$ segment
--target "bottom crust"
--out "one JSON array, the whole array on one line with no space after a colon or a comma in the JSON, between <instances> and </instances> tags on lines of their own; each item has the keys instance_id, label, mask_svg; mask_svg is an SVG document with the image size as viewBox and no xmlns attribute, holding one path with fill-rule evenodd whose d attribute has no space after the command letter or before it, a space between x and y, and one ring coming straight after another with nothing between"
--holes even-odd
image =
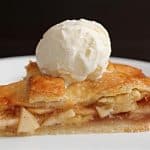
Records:
<instances>
[{"instance_id":1,"label":"bottom crust","mask_svg":"<svg viewBox=\"0 0 150 150\"><path fill-rule=\"evenodd\" d=\"M58 125L51 127L44 127L37 130L33 133L21 134L17 134L12 131L0 131L0 136L21 136L42 135L46 135L51 134L49 135L66 134L79 134L98 133L112 133L131 132L140 132L149 131L150 129L150 118L145 119L147 120L143 120L143 119L139 121L140 120L119 120L113 119L103 120L95 122L92 122L80 125L70 125L66 126Z\"/></svg>"}]
</instances>

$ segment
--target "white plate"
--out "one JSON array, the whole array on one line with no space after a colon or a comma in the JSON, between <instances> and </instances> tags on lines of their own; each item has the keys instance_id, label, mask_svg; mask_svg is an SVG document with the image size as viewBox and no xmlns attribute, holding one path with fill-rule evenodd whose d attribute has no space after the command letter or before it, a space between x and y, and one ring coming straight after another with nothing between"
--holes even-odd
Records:
<instances>
[{"instance_id":1,"label":"white plate","mask_svg":"<svg viewBox=\"0 0 150 150\"><path fill-rule=\"evenodd\" d=\"M1 137L0 140L0 150L10 150L8 149L15 150L50 150L50 149L54 150L58 149L65 150L78 150L76 149L84 150L82 149L91 150L101 150L99 149L111 150L132 149L130 150L136 149L136 150L140 149L149 150L150 148L150 135L149 131L144 133L128 133L106 134L98 134L76 135L64 135L50 136L52 135L44 136L25 137L7 138ZM1 69L0 78L1 79L0 84L6 84L10 82L19 80L25 76L25 71L24 66L27 65L29 60L34 60L36 59L32 56L29 56L25 57L20 57L8 58L0 59L0 71ZM119 63L123 63L135 66L142 69L148 75L150 75L150 63L146 62L128 59L118 58L112 58L111 61Z\"/></svg>"}]
</instances>

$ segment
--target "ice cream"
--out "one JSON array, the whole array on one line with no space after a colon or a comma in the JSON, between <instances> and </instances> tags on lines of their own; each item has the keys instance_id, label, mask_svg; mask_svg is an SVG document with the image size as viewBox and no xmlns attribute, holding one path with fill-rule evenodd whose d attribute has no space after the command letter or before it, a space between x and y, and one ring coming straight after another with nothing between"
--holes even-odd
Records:
<instances>
[{"instance_id":1,"label":"ice cream","mask_svg":"<svg viewBox=\"0 0 150 150\"><path fill-rule=\"evenodd\" d=\"M94 80L99 79L106 70L108 63L111 51L111 45L109 35L106 29L100 24L94 21L85 20L84 18L79 20L67 20L51 27L43 36L43 37L38 44L36 50L36 56L38 65L42 73L50 75L56 77L62 77L68 83L77 82L82 81L86 79Z\"/></svg>"}]
</instances>

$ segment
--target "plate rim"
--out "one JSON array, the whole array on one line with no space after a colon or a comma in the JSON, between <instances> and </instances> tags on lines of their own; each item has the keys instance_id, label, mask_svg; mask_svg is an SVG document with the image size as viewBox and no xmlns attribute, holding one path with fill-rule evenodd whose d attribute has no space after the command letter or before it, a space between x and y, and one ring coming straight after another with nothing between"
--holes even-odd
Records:
<instances>
[{"instance_id":1,"label":"plate rim","mask_svg":"<svg viewBox=\"0 0 150 150\"><path fill-rule=\"evenodd\" d=\"M18 56L4 57L0 58L0 61L5 60L9 60L20 59L24 59L28 58L35 59L36 58L35 55L26 55L24 56ZM147 61L139 59L130 58L124 57L120 57L112 56L111 55L110 60L116 60L114 59L123 60L128 60L136 62L150 63L149 61Z\"/></svg>"}]
</instances>

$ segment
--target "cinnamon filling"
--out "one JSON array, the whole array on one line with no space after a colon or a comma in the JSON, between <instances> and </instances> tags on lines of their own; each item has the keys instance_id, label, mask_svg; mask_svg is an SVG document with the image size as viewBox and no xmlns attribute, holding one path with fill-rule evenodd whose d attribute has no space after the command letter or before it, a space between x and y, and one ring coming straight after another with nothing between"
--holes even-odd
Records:
<instances>
[{"instance_id":1,"label":"cinnamon filling","mask_svg":"<svg viewBox=\"0 0 150 150\"><path fill-rule=\"evenodd\" d=\"M96 121L108 120L110 119L115 120L119 120L121 119L134 121L143 120L149 120L150 118L150 97L146 97L136 102L137 104L137 109L133 111L115 113L111 113L111 108L108 112L103 111L102 107L103 108L103 105L99 105L97 108L97 103L84 107L86 106L80 106L76 105L72 108L68 108L68 110L49 108L30 108L26 107L24 108L28 113L29 111L28 117L31 117L30 120L37 120L34 122L35 126L36 124L35 129L39 127L40 126L50 126L60 124L79 124L91 122ZM4 130L8 129L16 131L17 129L18 124L20 124L19 118L21 114L21 109L23 108L16 106L11 106L11 107L3 109L1 107L0 114L0 120L3 124L0 124L0 129ZM103 112L104 113L100 114L98 113L101 113L101 109ZM25 131L27 130L28 132L28 127ZM25 121L28 122L28 120ZM22 126L21 129L23 128L24 129Z\"/></svg>"}]
</instances>

